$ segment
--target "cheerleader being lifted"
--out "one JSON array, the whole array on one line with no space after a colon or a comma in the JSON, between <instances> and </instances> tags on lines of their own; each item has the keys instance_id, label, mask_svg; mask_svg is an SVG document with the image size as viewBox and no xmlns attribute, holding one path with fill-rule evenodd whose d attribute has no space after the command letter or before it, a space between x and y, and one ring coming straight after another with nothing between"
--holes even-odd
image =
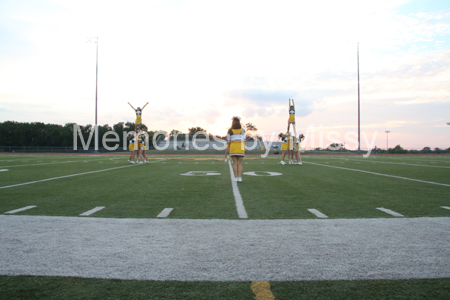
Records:
<instances>
[{"instance_id":1,"label":"cheerleader being lifted","mask_svg":"<svg viewBox=\"0 0 450 300\"><path fill-rule=\"evenodd\" d=\"M149 102L146 103L142 108L142 110L139 106L136 110L128 101L128 104L132 107L136 114L135 127L135 132L139 132L141 124L142 124L142 112L145 107L146 107Z\"/></svg>"},{"instance_id":2,"label":"cheerleader being lifted","mask_svg":"<svg viewBox=\"0 0 450 300\"><path fill-rule=\"evenodd\" d=\"M289 99L289 116L287 129L286 134L289 132L290 126L292 124L294 130L294 134L295 138L297 136L295 118L295 108L294 99L292 99L292 105L291 103L291 99Z\"/></svg>"}]
</instances>

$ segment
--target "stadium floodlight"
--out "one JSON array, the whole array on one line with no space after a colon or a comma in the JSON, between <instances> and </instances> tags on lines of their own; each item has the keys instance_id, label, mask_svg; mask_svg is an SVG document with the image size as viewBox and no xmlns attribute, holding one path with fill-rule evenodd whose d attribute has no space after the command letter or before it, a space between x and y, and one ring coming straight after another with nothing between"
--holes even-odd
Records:
<instances>
[{"instance_id":1,"label":"stadium floodlight","mask_svg":"<svg viewBox=\"0 0 450 300\"><path fill-rule=\"evenodd\" d=\"M390 131L385 131L387 135L387 146L386 150L390 149L388 147L388 133L389 135Z\"/></svg>"},{"instance_id":2,"label":"stadium floodlight","mask_svg":"<svg viewBox=\"0 0 450 300\"><path fill-rule=\"evenodd\" d=\"M360 84L359 65L359 39L357 39L357 71L358 89L358 153L360 153Z\"/></svg>"},{"instance_id":3,"label":"stadium floodlight","mask_svg":"<svg viewBox=\"0 0 450 300\"><path fill-rule=\"evenodd\" d=\"M88 39L88 43L96 43L96 81L95 100L95 128L95 151L99 150L98 149L98 132L97 113L97 109L98 105L97 105L98 85L98 37L89 37Z\"/></svg>"}]
</instances>

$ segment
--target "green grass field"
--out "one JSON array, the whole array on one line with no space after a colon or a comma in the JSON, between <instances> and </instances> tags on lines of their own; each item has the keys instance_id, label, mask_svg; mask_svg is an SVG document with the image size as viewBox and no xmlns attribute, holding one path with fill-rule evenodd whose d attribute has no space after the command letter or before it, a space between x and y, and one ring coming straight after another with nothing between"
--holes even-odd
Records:
<instances>
[{"instance_id":1,"label":"green grass field","mask_svg":"<svg viewBox=\"0 0 450 300\"><path fill-rule=\"evenodd\" d=\"M36 206L13 214L15 215L83 217L79 215L97 207L105 207L89 216L95 218L133 218L154 219L166 208L173 208L166 219L216 219L239 220L231 180L229 164L224 162L223 156L198 156L154 155L150 153L150 164L132 165L127 162L128 157L123 155L0 155L0 214L9 215L11 211L29 206ZM247 156L244 161L244 177L238 188L249 220L319 219L308 209L314 209L332 219L398 218L376 208L385 208L409 218L428 217L450 217L450 160L450 156L371 156L365 159L361 156L303 156L303 165L280 165L280 156ZM0 293L8 296L4 299L252 299L256 296L250 290L250 282L215 282L141 281L29 276L0 276ZM450 299L450 279L413 279L415 280L305 281L271 282L273 295L278 299Z\"/></svg>"}]
</instances>

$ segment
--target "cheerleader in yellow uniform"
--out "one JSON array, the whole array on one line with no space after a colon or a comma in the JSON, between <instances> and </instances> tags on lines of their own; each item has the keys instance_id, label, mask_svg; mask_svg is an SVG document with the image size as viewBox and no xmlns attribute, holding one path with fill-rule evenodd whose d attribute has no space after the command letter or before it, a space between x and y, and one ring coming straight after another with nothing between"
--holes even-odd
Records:
<instances>
[{"instance_id":1,"label":"cheerleader in yellow uniform","mask_svg":"<svg viewBox=\"0 0 450 300\"><path fill-rule=\"evenodd\" d=\"M136 143L136 138L134 134L135 133L130 132L127 137L129 145L129 150L131 153L130 157L128 161L130 163L135 164L135 163L134 159L136 155L137 149L135 149Z\"/></svg>"},{"instance_id":2,"label":"cheerleader in yellow uniform","mask_svg":"<svg viewBox=\"0 0 450 300\"><path fill-rule=\"evenodd\" d=\"M299 139L294 138L295 146L295 154L297 162L297 164L302 165L301 157L300 153L301 147L300 145L303 140L304 140L305 136L302 134L300 134L298 138Z\"/></svg>"},{"instance_id":3,"label":"cheerleader in yellow uniform","mask_svg":"<svg viewBox=\"0 0 450 300\"><path fill-rule=\"evenodd\" d=\"M128 104L132 107L136 114L135 127L135 132L138 132L142 123L142 113L143 109L147 106L149 102L148 102L144 105L142 109L139 106L136 110L128 101Z\"/></svg>"},{"instance_id":4,"label":"cheerleader in yellow uniform","mask_svg":"<svg viewBox=\"0 0 450 300\"><path fill-rule=\"evenodd\" d=\"M148 160L148 159L145 152L146 148L145 144L146 138L146 134L143 134L145 133L141 131L138 136L138 160L142 160L138 164L149 163Z\"/></svg>"},{"instance_id":5,"label":"cheerleader in yellow uniform","mask_svg":"<svg viewBox=\"0 0 450 300\"><path fill-rule=\"evenodd\" d=\"M238 182L242 182L242 170L243 172L242 162L245 155L246 135L245 131L242 127L240 121L240 117L233 116L232 120L232 124L231 128L227 131L227 141L228 145L225 154L225 159L229 153L233 162L233 169L235 180Z\"/></svg>"},{"instance_id":6,"label":"cheerleader in yellow uniform","mask_svg":"<svg viewBox=\"0 0 450 300\"><path fill-rule=\"evenodd\" d=\"M291 153L290 140L290 136L289 132L285 134L280 133L279 136L282 142L282 146L281 147L282 153L281 162L279 162L283 165L286 165L286 162L284 161L286 154L287 151L288 153L289 162L291 165L291 158L290 160Z\"/></svg>"},{"instance_id":7,"label":"cheerleader in yellow uniform","mask_svg":"<svg viewBox=\"0 0 450 300\"><path fill-rule=\"evenodd\" d=\"M297 136L295 118L295 108L294 99L292 99L292 103L291 104L291 99L289 99L289 116L287 129L286 133L288 133L290 128L291 123L292 125L294 130L294 134L295 138ZM293 147L288 149L292 149L293 151Z\"/></svg>"}]
</instances>

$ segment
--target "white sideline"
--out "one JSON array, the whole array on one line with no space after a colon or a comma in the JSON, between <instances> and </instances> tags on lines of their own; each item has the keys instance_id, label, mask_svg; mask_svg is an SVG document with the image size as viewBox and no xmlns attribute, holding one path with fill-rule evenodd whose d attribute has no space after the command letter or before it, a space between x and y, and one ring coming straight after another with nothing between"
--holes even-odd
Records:
<instances>
[{"instance_id":1,"label":"white sideline","mask_svg":"<svg viewBox=\"0 0 450 300\"><path fill-rule=\"evenodd\" d=\"M0 189L8 188L26 185L36 183L48 181L65 178L77 176L82 175L91 174L101 172L118 169L137 166L135 165L127 165L125 166L117 167L87 172L75 174L68 175L57 177L45 179L34 181L23 183L0 187ZM149 162L151 163L158 162L162 160L157 160L159 161Z\"/></svg>"},{"instance_id":2,"label":"white sideline","mask_svg":"<svg viewBox=\"0 0 450 300\"><path fill-rule=\"evenodd\" d=\"M165 281L210 281L221 282L335 280L355 280L433 278L450 278L450 217L349 219L234 220L216 219L133 219L0 215L0 275L55 276Z\"/></svg>"},{"instance_id":3,"label":"white sideline","mask_svg":"<svg viewBox=\"0 0 450 300\"><path fill-rule=\"evenodd\" d=\"M82 160L84 161L78 160L80 161L60 161L62 162L55 161L47 163L32 164L20 165L4 166L0 166L1 167L3 168L8 167L22 167L33 166L48 165L57 164L74 163L81 162L85 162L87 161ZM90 160L87 162L97 161L102 160L100 161L104 161L106 159L104 158L100 159Z\"/></svg>"},{"instance_id":4,"label":"white sideline","mask_svg":"<svg viewBox=\"0 0 450 300\"><path fill-rule=\"evenodd\" d=\"M376 208L376 209L384 212L393 216L398 217L403 217L405 216L401 214L396 212L389 209L384 208L380 207L382 208Z\"/></svg>"},{"instance_id":5,"label":"white sideline","mask_svg":"<svg viewBox=\"0 0 450 300\"><path fill-rule=\"evenodd\" d=\"M37 207L36 205L30 205L32 206L28 206L21 208L17 209L6 212L4 213L7 214L15 214L15 213L23 211Z\"/></svg>"},{"instance_id":6,"label":"white sideline","mask_svg":"<svg viewBox=\"0 0 450 300\"><path fill-rule=\"evenodd\" d=\"M229 165L232 187L238 214L239 218L248 218L248 216L244 206L242 198L239 191L232 167L230 161L228 161Z\"/></svg>"},{"instance_id":7,"label":"white sideline","mask_svg":"<svg viewBox=\"0 0 450 300\"><path fill-rule=\"evenodd\" d=\"M159 215L158 214L157 218L164 218L168 216L171 212L174 209L172 208L167 208L163 209Z\"/></svg>"},{"instance_id":8,"label":"white sideline","mask_svg":"<svg viewBox=\"0 0 450 300\"><path fill-rule=\"evenodd\" d=\"M87 216L92 215L92 214L101 210L105 208L104 206L99 206L101 207L96 207L92 209L81 214L79 215L82 216Z\"/></svg>"},{"instance_id":9,"label":"white sideline","mask_svg":"<svg viewBox=\"0 0 450 300\"><path fill-rule=\"evenodd\" d=\"M307 210L315 215L319 218L327 218L329 217L319 211L315 209L307 209Z\"/></svg>"},{"instance_id":10,"label":"white sideline","mask_svg":"<svg viewBox=\"0 0 450 300\"><path fill-rule=\"evenodd\" d=\"M390 175L379 173L362 170L347 168L334 166L330 165L326 165L317 163L309 162L303 162L306 163L322 166L333 168L341 169L346 170L355 171L365 173L382 176L396 178L401 179L414 181L424 183L426 183L438 185L450 187L450 184L437 183L435 182L421 180L403 177L400 176Z\"/></svg>"}]
</instances>

